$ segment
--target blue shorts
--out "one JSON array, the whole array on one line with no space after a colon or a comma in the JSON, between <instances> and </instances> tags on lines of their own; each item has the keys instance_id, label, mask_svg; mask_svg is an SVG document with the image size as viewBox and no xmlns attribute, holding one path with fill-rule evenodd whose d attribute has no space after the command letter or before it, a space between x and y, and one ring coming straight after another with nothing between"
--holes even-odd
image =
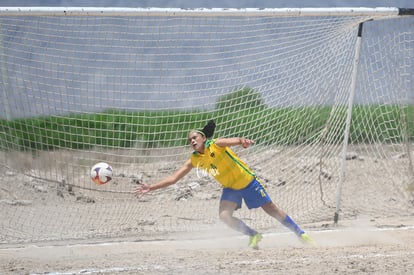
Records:
<instances>
[{"instance_id":1,"label":"blue shorts","mask_svg":"<svg viewBox=\"0 0 414 275\"><path fill-rule=\"evenodd\" d=\"M220 201L225 200L233 202L237 204L237 209L241 208L242 203L242 199L243 199L248 209L257 208L262 206L272 201L265 189L259 181L255 177L250 184L245 188L240 190L236 190L228 188L223 188L222 194Z\"/></svg>"}]
</instances>

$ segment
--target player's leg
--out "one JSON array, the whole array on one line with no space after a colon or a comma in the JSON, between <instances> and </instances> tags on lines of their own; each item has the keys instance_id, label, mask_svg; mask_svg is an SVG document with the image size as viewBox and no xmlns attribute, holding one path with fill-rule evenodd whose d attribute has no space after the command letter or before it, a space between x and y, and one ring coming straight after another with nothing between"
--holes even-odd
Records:
<instances>
[{"instance_id":1,"label":"player's leg","mask_svg":"<svg viewBox=\"0 0 414 275\"><path fill-rule=\"evenodd\" d=\"M256 178L253 182L242 191L243 197L245 201L248 208L256 208L260 207L268 214L276 219L280 222L285 226L294 232L300 238L305 242L310 243L312 242L311 238L297 225L295 221L280 208L275 204L272 201L264 186Z\"/></svg>"},{"instance_id":2,"label":"player's leg","mask_svg":"<svg viewBox=\"0 0 414 275\"><path fill-rule=\"evenodd\" d=\"M258 249L258 243L262 240L262 235L255 230L251 228L247 225L241 220L233 216L233 212L238 208L236 203L231 201L225 200L220 200L219 215L221 221L222 221L231 228L246 235L250 236L249 242L249 246L255 249Z\"/></svg>"},{"instance_id":3,"label":"player's leg","mask_svg":"<svg viewBox=\"0 0 414 275\"><path fill-rule=\"evenodd\" d=\"M248 226L241 220L237 218L233 217L233 213L237 208L237 204L234 202L226 200L221 200L220 202L219 213L219 217L221 221L231 228L240 232L246 235L252 236L258 233L256 231L252 229Z\"/></svg>"},{"instance_id":4,"label":"player's leg","mask_svg":"<svg viewBox=\"0 0 414 275\"><path fill-rule=\"evenodd\" d=\"M262 235L255 230L251 228L247 225L241 220L233 216L234 211L241 208L242 199L241 195L237 190L233 190L225 188L223 191L220 202L219 211L219 216L220 220L224 222L229 227L250 237L249 246L255 249L259 248L258 247L258 242L262 239Z\"/></svg>"},{"instance_id":5,"label":"player's leg","mask_svg":"<svg viewBox=\"0 0 414 275\"><path fill-rule=\"evenodd\" d=\"M248 208L256 208L260 207L269 215L273 217L297 234L299 236L305 232L284 212L284 211L275 204L272 201L264 186L260 182L260 181L256 179L243 190L243 197L245 201Z\"/></svg>"},{"instance_id":6,"label":"player's leg","mask_svg":"<svg viewBox=\"0 0 414 275\"><path fill-rule=\"evenodd\" d=\"M310 244L314 244L314 242L312 238L303 231L295 221L273 202L270 202L262 206L262 209L269 215L273 217L283 224L285 226L295 233L304 243Z\"/></svg>"},{"instance_id":7,"label":"player's leg","mask_svg":"<svg viewBox=\"0 0 414 275\"><path fill-rule=\"evenodd\" d=\"M288 215L274 203L270 202L262 206L262 209L269 215L273 217L283 224L285 226L294 232L299 236L304 233L304 232L289 215Z\"/></svg>"}]
</instances>

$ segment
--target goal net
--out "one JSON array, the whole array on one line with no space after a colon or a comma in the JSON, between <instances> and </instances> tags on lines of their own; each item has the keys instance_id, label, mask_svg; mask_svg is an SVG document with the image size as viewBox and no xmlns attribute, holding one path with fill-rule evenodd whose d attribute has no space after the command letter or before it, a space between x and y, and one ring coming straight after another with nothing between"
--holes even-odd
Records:
<instances>
[{"instance_id":1,"label":"goal net","mask_svg":"<svg viewBox=\"0 0 414 275\"><path fill-rule=\"evenodd\" d=\"M196 169L176 184L138 198L130 192L141 182L154 183L174 172L191 156L186 137L191 129L200 129L212 118L217 124L215 137L250 137L256 144L248 149L233 148L256 173L275 202L306 229L364 216L374 218L414 215L412 149L414 135L413 114L414 36L412 11L394 8L292 9L200 9L32 8L0 8L0 206L0 243L131 237L143 239L162 238L177 233L193 233L225 228L218 220L218 209L221 187L207 175ZM264 232L286 230L260 209L249 211L244 207L235 213L253 227ZM90 169L96 162L106 162L113 166L113 180L104 185L97 185L90 180Z\"/></svg>"}]
</instances>

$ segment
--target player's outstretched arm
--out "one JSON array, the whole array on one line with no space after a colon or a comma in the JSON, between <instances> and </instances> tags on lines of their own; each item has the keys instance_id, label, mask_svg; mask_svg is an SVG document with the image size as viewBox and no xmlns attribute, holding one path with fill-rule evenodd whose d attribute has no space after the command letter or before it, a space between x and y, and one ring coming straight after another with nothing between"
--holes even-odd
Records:
<instances>
[{"instance_id":1,"label":"player's outstretched arm","mask_svg":"<svg viewBox=\"0 0 414 275\"><path fill-rule=\"evenodd\" d=\"M132 192L136 195L141 195L157 189L164 188L175 183L189 173L192 168L191 160L187 160L184 164L184 165L171 175L156 183L151 185L143 183L136 187Z\"/></svg>"},{"instance_id":2,"label":"player's outstretched arm","mask_svg":"<svg viewBox=\"0 0 414 275\"><path fill-rule=\"evenodd\" d=\"M250 145L254 144L254 141L250 139L242 137L235 137L231 138L218 138L215 143L219 146L222 147L227 147L240 145L244 148L248 148Z\"/></svg>"}]
</instances>

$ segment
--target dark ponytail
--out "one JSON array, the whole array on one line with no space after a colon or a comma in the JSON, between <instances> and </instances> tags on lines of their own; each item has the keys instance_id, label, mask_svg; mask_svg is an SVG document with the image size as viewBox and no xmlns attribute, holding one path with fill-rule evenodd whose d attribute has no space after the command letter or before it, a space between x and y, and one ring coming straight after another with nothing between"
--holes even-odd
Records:
<instances>
[{"instance_id":1,"label":"dark ponytail","mask_svg":"<svg viewBox=\"0 0 414 275\"><path fill-rule=\"evenodd\" d=\"M215 120L209 120L208 122L201 131L206 136L204 137L209 138L213 137L216 125L214 121Z\"/></svg>"}]
</instances>

